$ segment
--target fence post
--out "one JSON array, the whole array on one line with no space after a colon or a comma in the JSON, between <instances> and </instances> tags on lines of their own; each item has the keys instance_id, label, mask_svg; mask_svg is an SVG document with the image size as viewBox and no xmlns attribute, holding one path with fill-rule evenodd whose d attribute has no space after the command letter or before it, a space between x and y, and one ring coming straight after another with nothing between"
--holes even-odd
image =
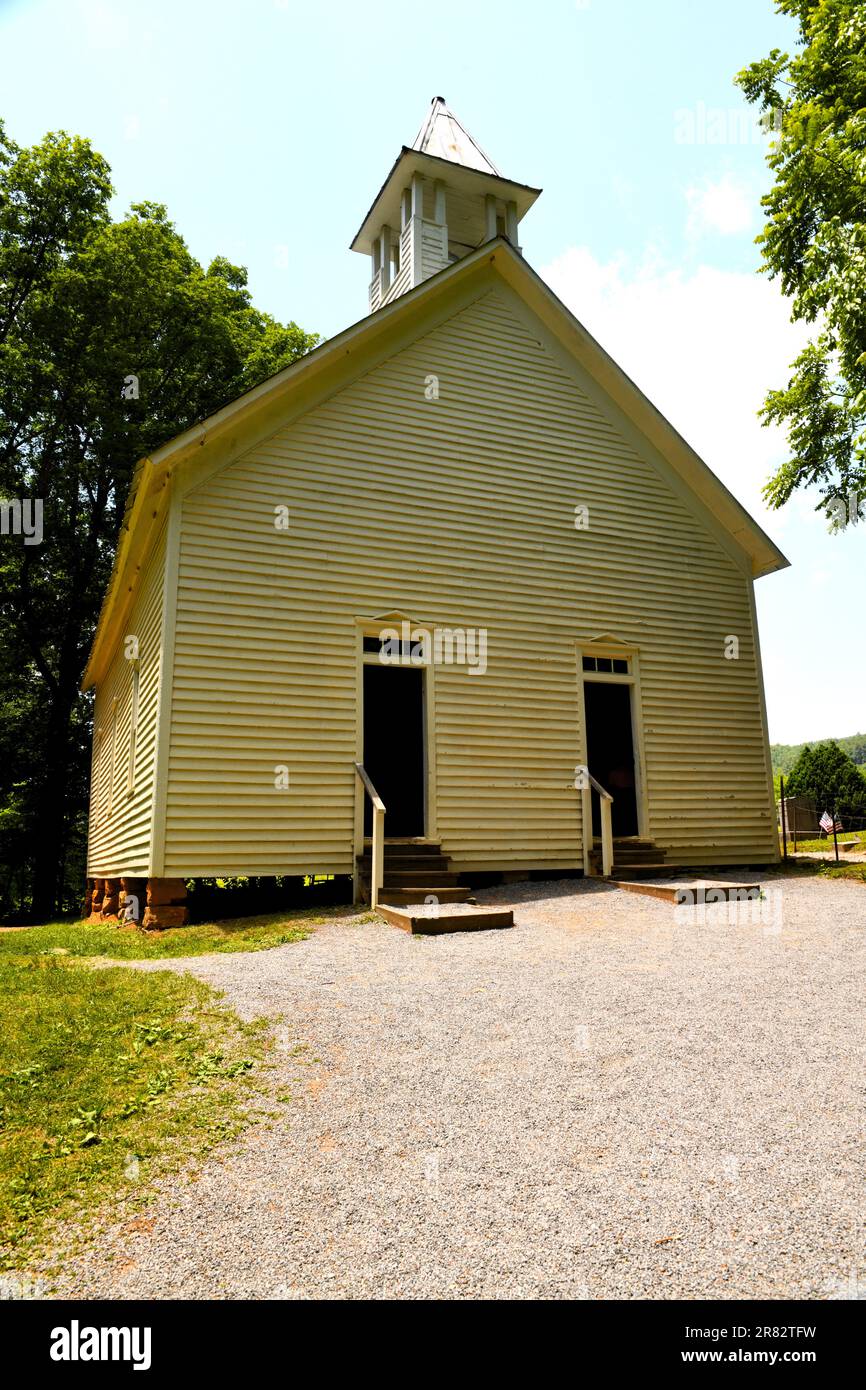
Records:
<instances>
[{"instance_id":1,"label":"fence post","mask_svg":"<svg viewBox=\"0 0 866 1390\"><path fill-rule=\"evenodd\" d=\"M787 861L786 815L785 802L785 788L784 777L780 774L780 798L781 822L783 845L783 859Z\"/></svg>"},{"instance_id":2,"label":"fence post","mask_svg":"<svg viewBox=\"0 0 866 1390\"><path fill-rule=\"evenodd\" d=\"M835 862L839 863L839 853L837 835L836 807L834 802L833 808L831 813L833 818L833 832L835 856Z\"/></svg>"}]
</instances>

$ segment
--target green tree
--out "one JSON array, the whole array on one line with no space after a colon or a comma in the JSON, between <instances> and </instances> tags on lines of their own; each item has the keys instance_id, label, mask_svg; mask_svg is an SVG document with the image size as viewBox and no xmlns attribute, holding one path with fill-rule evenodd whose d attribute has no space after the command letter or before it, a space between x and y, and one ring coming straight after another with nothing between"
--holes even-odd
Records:
<instances>
[{"instance_id":1,"label":"green tree","mask_svg":"<svg viewBox=\"0 0 866 1390\"><path fill-rule=\"evenodd\" d=\"M794 57L777 49L739 73L736 80L750 102L759 104L778 133L767 156L775 184L762 201L769 218L759 238L766 273L779 278L784 293L793 297L793 317L817 326L809 343L792 364L793 374L785 387L769 391L761 414L765 423L778 422L787 428L791 456L768 482L763 492L772 507L781 507L798 487L815 486L819 492L816 509L825 511L833 531L866 516L866 301L863 291L866 268L866 7L861 0L777 0L777 10L798 20L801 47Z\"/></svg>"},{"instance_id":2,"label":"green tree","mask_svg":"<svg viewBox=\"0 0 866 1390\"><path fill-rule=\"evenodd\" d=\"M806 744L794 745L774 744L770 746L773 768L787 776ZM844 751L849 755L855 764L866 764L866 733L831 739Z\"/></svg>"},{"instance_id":3,"label":"green tree","mask_svg":"<svg viewBox=\"0 0 866 1390\"><path fill-rule=\"evenodd\" d=\"M792 796L814 796L818 813L835 810L842 820L866 821L866 778L846 753L834 741L826 741L812 747L805 745L786 782L786 793ZM856 822L851 828L861 828Z\"/></svg>"},{"instance_id":4,"label":"green tree","mask_svg":"<svg viewBox=\"0 0 866 1390\"><path fill-rule=\"evenodd\" d=\"M281 324L252 306L244 270L219 257L206 270L196 261L158 203L137 203L120 222L109 216L110 169L88 141L59 132L26 150L14 145L0 123L0 497L42 501L42 543L25 545L22 535L4 535L0 544L0 642L5 653L0 688L0 911L29 902L34 918L44 919L80 894L89 758L89 702L78 689L108 575L133 469L138 459L310 349L318 340L291 323Z\"/></svg>"},{"instance_id":5,"label":"green tree","mask_svg":"<svg viewBox=\"0 0 866 1390\"><path fill-rule=\"evenodd\" d=\"M853 741L849 750L851 758L858 766L866 764L866 740Z\"/></svg>"}]
</instances>

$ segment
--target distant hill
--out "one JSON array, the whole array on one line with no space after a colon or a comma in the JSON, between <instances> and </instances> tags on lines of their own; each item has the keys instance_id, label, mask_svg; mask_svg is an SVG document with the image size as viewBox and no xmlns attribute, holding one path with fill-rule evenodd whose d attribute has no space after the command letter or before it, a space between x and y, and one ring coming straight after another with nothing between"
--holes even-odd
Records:
<instances>
[{"instance_id":1,"label":"distant hill","mask_svg":"<svg viewBox=\"0 0 866 1390\"><path fill-rule=\"evenodd\" d=\"M807 741L810 746L826 741L834 741L859 765L866 767L866 732L845 737L835 738L829 735ZM773 769L776 774L788 775L806 743L796 745L771 744L770 748Z\"/></svg>"}]
</instances>

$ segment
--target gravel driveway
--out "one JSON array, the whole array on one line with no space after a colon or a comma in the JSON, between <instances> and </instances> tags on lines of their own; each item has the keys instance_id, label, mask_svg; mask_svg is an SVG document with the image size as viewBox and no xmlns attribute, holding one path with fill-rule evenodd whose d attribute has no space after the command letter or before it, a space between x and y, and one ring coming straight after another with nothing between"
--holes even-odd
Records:
<instances>
[{"instance_id":1,"label":"gravel driveway","mask_svg":"<svg viewBox=\"0 0 866 1390\"><path fill-rule=\"evenodd\" d=\"M195 1182L180 1177L165 1184L147 1222L117 1226L67 1268L55 1291L62 1296L141 1298L557 1298L834 1298L866 1295L866 1252L863 1229L863 996L866 888L856 883L763 877L770 895L760 909L709 907L704 921L680 921L667 904L589 882L519 884L478 896L515 906L515 929L415 939L388 925L344 920L324 926L305 942L270 951L171 962L220 988L243 1016L280 1015L281 1080L295 1096L271 1127L258 1126L205 1164Z\"/></svg>"}]
</instances>

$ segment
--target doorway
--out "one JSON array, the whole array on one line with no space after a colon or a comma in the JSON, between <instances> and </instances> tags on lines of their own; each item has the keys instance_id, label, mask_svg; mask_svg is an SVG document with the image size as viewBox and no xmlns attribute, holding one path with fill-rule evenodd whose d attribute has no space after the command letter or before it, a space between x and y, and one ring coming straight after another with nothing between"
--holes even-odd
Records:
<instances>
[{"instance_id":1,"label":"doorway","mask_svg":"<svg viewBox=\"0 0 866 1390\"><path fill-rule=\"evenodd\" d=\"M424 837L425 829L424 671L418 668L365 664L363 668L363 764L386 809L385 827L387 838ZM369 798L365 796L364 835L372 834L372 808Z\"/></svg>"},{"instance_id":2,"label":"doorway","mask_svg":"<svg viewBox=\"0 0 866 1390\"><path fill-rule=\"evenodd\" d=\"M632 716L632 686L628 684L584 680L584 695L588 767L591 774L613 797L612 816L612 830L615 837L639 835ZM600 835L600 811L597 797L592 796L593 834Z\"/></svg>"}]
</instances>

